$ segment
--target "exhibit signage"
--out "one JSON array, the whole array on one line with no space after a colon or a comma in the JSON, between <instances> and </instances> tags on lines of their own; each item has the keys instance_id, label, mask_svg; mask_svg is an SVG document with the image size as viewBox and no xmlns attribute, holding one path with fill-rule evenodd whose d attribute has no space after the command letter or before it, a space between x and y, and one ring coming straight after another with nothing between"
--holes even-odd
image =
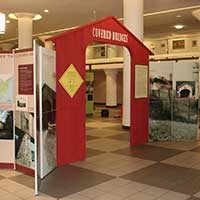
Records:
<instances>
[{"instance_id":1,"label":"exhibit signage","mask_svg":"<svg viewBox=\"0 0 200 200\"><path fill-rule=\"evenodd\" d=\"M22 95L32 95L33 93L33 64L28 64L30 65L20 65L18 66L19 76L19 94Z\"/></svg>"},{"instance_id":2,"label":"exhibit signage","mask_svg":"<svg viewBox=\"0 0 200 200\"><path fill-rule=\"evenodd\" d=\"M92 36L95 38L97 38L109 40L121 42L128 43L128 34L126 34L122 33L109 30L98 28L93 28L92 31Z\"/></svg>"},{"instance_id":3,"label":"exhibit signage","mask_svg":"<svg viewBox=\"0 0 200 200\"><path fill-rule=\"evenodd\" d=\"M135 68L135 98L147 98L148 96L148 66L142 65L136 65Z\"/></svg>"},{"instance_id":4,"label":"exhibit signage","mask_svg":"<svg viewBox=\"0 0 200 200\"><path fill-rule=\"evenodd\" d=\"M83 82L83 80L79 73L76 69L74 65L72 64L71 64L64 73L59 80L60 83L65 90L69 95L72 99L73 97L76 93L80 87Z\"/></svg>"}]
</instances>

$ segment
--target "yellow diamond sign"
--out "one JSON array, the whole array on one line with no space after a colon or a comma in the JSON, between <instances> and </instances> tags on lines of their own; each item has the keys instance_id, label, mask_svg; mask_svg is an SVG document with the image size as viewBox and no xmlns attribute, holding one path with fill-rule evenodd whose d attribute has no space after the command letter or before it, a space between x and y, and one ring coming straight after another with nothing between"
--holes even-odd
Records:
<instances>
[{"instance_id":1,"label":"yellow diamond sign","mask_svg":"<svg viewBox=\"0 0 200 200\"><path fill-rule=\"evenodd\" d=\"M76 93L82 84L83 82L83 80L79 73L76 69L74 65L72 63L63 74L59 80L59 82L65 90L70 96L72 99L73 97Z\"/></svg>"}]
</instances>

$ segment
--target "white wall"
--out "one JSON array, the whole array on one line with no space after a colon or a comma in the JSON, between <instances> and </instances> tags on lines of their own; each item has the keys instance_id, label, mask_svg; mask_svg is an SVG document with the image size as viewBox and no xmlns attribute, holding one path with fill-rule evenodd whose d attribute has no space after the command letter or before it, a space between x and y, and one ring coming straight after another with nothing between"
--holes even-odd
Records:
<instances>
[{"instance_id":1,"label":"white wall","mask_svg":"<svg viewBox=\"0 0 200 200\"><path fill-rule=\"evenodd\" d=\"M153 40L149 39L145 40L144 44L156 54L161 54L174 53L178 53L195 52L199 52L200 50L200 35L196 34L195 35L191 35L175 37L152 39ZM173 41L177 41L175 40L184 40L185 42L185 47L182 49L173 49ZM196 41L197 47L193 46L193 41Z\"/></svg>"}]
</instances>

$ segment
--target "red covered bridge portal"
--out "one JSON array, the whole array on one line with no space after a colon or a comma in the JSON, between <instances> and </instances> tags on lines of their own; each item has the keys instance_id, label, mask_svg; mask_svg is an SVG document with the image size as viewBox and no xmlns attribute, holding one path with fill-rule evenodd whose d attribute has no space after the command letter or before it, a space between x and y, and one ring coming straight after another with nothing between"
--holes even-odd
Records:
<instances>
[{"instance_id":1,"label":"red covered bridge portal","mask_svg":"<svg viewBox=\"0 0 200 200\"><path fill-rule=\"evenodd\" d=\"M87 46L92 42L98 42L124 46L129 50L131 57L131 100L130 98L131 106L131 112L130 145L138 144L142 144L148 141L148 83L147 79L145 84L147 96L139 98L135 96L136 91L135 84L137 77L135 77L136 67L142 70L142 66L149 66L149 55L153 54L125 27L116 19L113 17L108 17L98 21L48 39L53 41L55 43L57 64L56 75L57 82L56 91L56 112L57 110L56 119L57 149L57 165L60 166L72 162L79 161L85 159L86 153L86 145L85 124L86 120L85 107L85 85L84 83L86 70L85 67L85 54ZM146 74L148 79L148 69Z\"/></svg>"}]
</instances>

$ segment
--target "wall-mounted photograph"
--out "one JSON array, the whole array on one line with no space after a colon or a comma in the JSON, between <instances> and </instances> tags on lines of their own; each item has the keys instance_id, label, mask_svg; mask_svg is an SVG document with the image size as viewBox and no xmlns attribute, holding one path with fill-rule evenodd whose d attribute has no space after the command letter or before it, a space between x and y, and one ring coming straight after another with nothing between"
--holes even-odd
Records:
<instances>
[{"instance_id":1,"label":"wall-mounted photograph","mask_svg":"<svg viewBox=\"0 0 200 200\"><path fill-rule=\"evenodd\" d=\"M12 140L13 138L13 111L0 110L0 139Z\"/></svg>"},{"instance_id":2,"label":"wall-mounted photograph","mask_svg":"<svg viewBox=\"0 0 200 200\"><path fill-rule=\"evenodd\" d=\"M159 62L155 63L152 63L150 66L150 99L149 104L150 108L149 117L150 128L149 133L149 140L152 141L163 141L168 140L171 136L171 114L172 102L171 100L172 96L173 74L173 63L169 62L157 63Z\"/></svg>"},{"instance_id":3,"label":"wall-mounted photograph","mask_svg":"<svg viewBox=\"0 0 200 200\"><path fill-rule=\"evenodd\" d=\"M173 50L184 49L185 47L185 40L175 40L173 41L172 42L172 46Z\"/></svg>"},{"instance_id":4,"label":"wall-mounted photograph","mask_svg":"<svg viewBox=\"0 0 200 200\"><path fill-rule=\"evenodd\" d=\"M56 151L56 145L55 147L56 141L56 92L47 84L45 82L42 88L42 117L43 121L42 126L42 136L41 140L42 156L42 169L41 178L42 178L47 174L54 168L55 168L56 162L56 157L55 159Z\"/></svg>"},{"instance_id":5,"label":"wall-mounted photograph","mask_svg":"<svg viewBox=\"0 0 200 200\"><path fill-rule=\"evenodd\" d=\"M15 145L16 163L32 169L34 169L34 155L35 151L34 146L34 118L33 113L27 112L16 111L15 114Z\"/></svg>"},{"instance_id":6,"label":"wall-mounted photograph","mask_svg":"<svg viewBox=\"0 0 200 200\"><path fill-rule=\"evenodd\" d=\"M17 97L16 95L16 110L23 111L28 111L28 100L27 96L18 95Z\"/></svg>"},{"instance_id":7,"label":"wall-mounted photograph","mask_svg":"<svg viewBox=\"0 0 200 200\"><path fill-rule=\"evenodd\" d=\"M13 75L11 74L1 74L0 77L0 103L11 103L13 100Z\"/></svg>"},{"instance_id":8,"label":"wall-mounted photograph","mask_svg":"<svg viewBox=\"0 0 200 200\"><path fill-rule=\"evenodd\" d=\"M192 40L192 47L197 47L198 45L197 40Z\"/></svg>"},{"instance_id":9,"label":"wall-mounted photograph","mask_svg":"<svg viewBox=\"0 0 200 200\"><path fill-rule=\"evenodd\" d=\"M179 98L194 98L195 94L195 81L176 81L176 97Z\"/></svg>"}]
</instances>

